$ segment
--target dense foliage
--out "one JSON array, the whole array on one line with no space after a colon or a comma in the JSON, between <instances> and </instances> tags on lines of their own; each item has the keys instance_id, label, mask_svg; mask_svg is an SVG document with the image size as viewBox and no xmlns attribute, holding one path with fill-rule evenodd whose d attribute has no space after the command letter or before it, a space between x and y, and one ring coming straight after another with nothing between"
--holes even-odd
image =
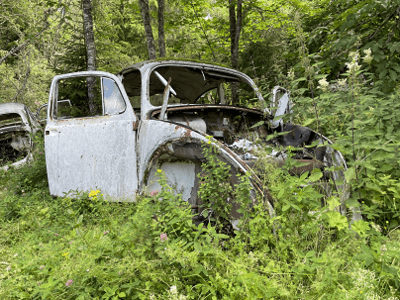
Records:
<instances>
[{"instance_id":1,"label":"dense foliage","mask_svg":"<svg viewBox=\"0 0 400 300\"><path fill-rule=\"evenodd\" d=\"M224 221L214 219L197 227L193 222L191 211L166 185L162 175L163 192L142 196L135 204L103 202L100 190L73 198L53 198L49 195L41 137L37 141L34 163L22 168L0 172L0 298L5 299L376 299L398 299L400 284L400 177L399 164L400 118L397 110L400 106L400 43L400 0L304 1L252 0L243 2L243 20L239 46L239 69L254 78L268 100L271 88L278 84L290 90L295 110L288 117L295 123L310 127L331 139L334 147L343 153L348 163L345 182L351 189L351 196L346 204L360 203L363 219L352 224L334 208L340 203L337 196L322 200L316 185L321 172L291 177L287 171L294 162L288 159L284 168L276 169L266 162L258 167L263 170L263 179L275 200L275 215L271 215L262 201L252 210L243 210L241 230L230 236L223 234ZM19 50L0 63L0 103L13 101L27 104L33 110L47 101L50 79L56 74L86 69L86 52L83 33L81 2L77 0L25 0L13 1L0 0L0 59L20 46ZM167 57L204 60L230 65L229 15L227 1L168 0L164 12ZM138 0L92 0L98 69L114 73L136 62L148 59L145 36ZM245 175L234 192L229 185L223 185L228 169L212 156L214 150L207 145L204 150L210 158L203 167L209 171L200 190L204 198L216 198L216 202L205 204L208 209L218 210L222 217L228 208L214 205L224 202L223 195L231 195L248 206L248 180ZM153 32L157 30L156 1L150 1Z\"/></svg>"},{"instance_id":2,"label":"dense foliage","mask_svg":"<svg viewBox=\"0 0 400 300\"><path fill-rule=\"evenodd\" d=\"M1 193L0 208L1 223L0 242L1 247L0 294L1 299L250 299L311 299L322 296L326 299L397 299L400 283L398 275L400 268L399 260L400 238L397 230L387 230L369 220L355 222L350 230L346 218L334 210L337 205L337 198L328 199L328 207L320 208L320 193L309 183L318 180L320 172L315 172L306 180L307 173L299 178L288 175L285 169L275 169L269 164L265 165L266 180L278 201L275 206L276 216L271 218L263 202L250 210L242 209L244 216L239 226L241 230L230 236L219 233L223 222L194 225L190 207L168 187L161 171L159 173L162 191L143 196L135 203L109 203L102 199L101 191L79 194L77 198L52 198L48 193L43 151L39 141L34 163L21 169L11 169L0 174ZM207 183L218 181L218 174L223 174L226 167L215 165L215 160L209 160L210 171L202 189L203 193L213 193L214 186ZM235 193L237 200L247 206L249 189L244 176ZM222 186L217 193L232 192L230 186ZM205 150L210 159L213 151ZM287 168L295 162L288 159ZM208 144L204 149L213 149Z\"/></svg>"}]
</instances>

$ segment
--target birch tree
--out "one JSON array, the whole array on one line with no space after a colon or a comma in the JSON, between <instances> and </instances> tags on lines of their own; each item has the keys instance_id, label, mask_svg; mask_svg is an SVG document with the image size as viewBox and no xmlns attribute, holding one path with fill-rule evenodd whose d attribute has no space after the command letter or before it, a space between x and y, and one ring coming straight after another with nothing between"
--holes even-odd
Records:
<instances>
[{"instance_id":1,"label":"birch tree","mask_svg":"<svg viewBox=\"0 0 400 300\"><path fill-rule=\"evenodd\" d=\"M164 14L165 4L165 0L158 0L158 41L160 57L165 57L166 55L165 43L164 24Z\"/></svg>"},{"instance_id":2,"label":"birch tree","mask_svg":"<svg viewBox=\"0 0 400 300\"><path fill-rule=\"evenodd\" d=\"M151 24L148 0L139 0L139 3L143 22L146 35L147 45L149 57L151 59L155 59L157 58L156 54L156 50L154 44L154 39Z\"/></svg>"},{"instance_id":3,"label":"birch tree","mask_svg":"<svg viewBox=\"0 0 400 300\"><path fill-rule=\"evenodd\" d=\"M96 52L94 36L93 28L92 5L91 0L82 0L83 12L83 22L85 41L87 53L87 70L92 71L96 70ZM95 77L87 77L88 94L89 110L91 115L95 115L97 113L96 108L94 101L95 95Z\"/></svg>"}]
</instances>

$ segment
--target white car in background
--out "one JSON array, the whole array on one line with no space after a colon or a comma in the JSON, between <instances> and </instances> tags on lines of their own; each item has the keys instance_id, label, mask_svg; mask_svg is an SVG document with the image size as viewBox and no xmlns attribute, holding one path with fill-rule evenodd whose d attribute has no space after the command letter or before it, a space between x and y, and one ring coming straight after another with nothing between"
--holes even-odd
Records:
<instances>
[{"instance_id":1,"label":"white car in background","mask_svg":"<svg viewBox=\"0 0 400 300\"><path fill-rule=\"evenodd\" d=\"M32 139L34 134L41 128L36 118L25 104L18 103L4 103L0 105L0 168L7 170L11 164L11 166L20 166L32 159L33 141Z\"/></svg>"}]
</instances>

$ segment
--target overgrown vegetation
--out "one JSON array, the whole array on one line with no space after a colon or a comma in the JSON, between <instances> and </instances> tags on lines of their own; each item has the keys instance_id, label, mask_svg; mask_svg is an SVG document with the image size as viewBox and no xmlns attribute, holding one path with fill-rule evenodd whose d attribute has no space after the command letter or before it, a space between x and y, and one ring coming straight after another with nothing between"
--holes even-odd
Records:
<instances>
[{"instance_id":1,"label":"overgrown vegetation","mask_svg":"<svg viewBox=\"0 0 400 300\"><path fill-rule=\"evenodd\" d=\"M351 196L345 205L360 203L363 220L350 224L350 215L344 216L337 211L340 195L324 198L317 186L322 172L292 176L287 172L295 162L289 158L282 169L275 169L267 160L261 165L264 183L274 198L275 216L271 217L266 204L261 199L250 211L248 173L235 188L226 183L229 169L216 159L213 148L208 145L204 148L208 161L203 166L205 172L200 190L208 222L195 226L191 209L167 186L164 177L160 174L162 191L141 196L136 203L109 203L104 201L100 191L78 194L76 198L52 198L48 191L42 136L37 139L33 164L0 172L0 299L400 299L400 276L400 177L399 160L400 122L399 1L280 1L258 1L243 2L243 27L239 50L240 68L256 80L268 100L270 88L279 84L290 90L295 112L289 116L294 123L310 127L334 141L333 147L343 153L349 165L343 183L351 188ZM55 74L87 69L79 0L6 2L0 0L0 59L13 49L30 39L26 47L0 64L0 103L14 101L26 103L33 110L47 101L49 81ZM168 57L212 61L229 65L229 23L227 2L217 1L166 1L166 47ZM137 1L113 0L107 2L93 1L96 43L99 69L114 72L147 58L144 31ZM230 207L223 205L228 195L243 204L240 230L230 237L221 232ZM154 14L156 9L154 0L150 7Z\"/></svg>"},{"instance_id":2,"label":"overgrown vegetation","mask_svg":"<svg viewBox=\"0 0 400 300\"><path fill-rule=\"evenodd\" d=\"M251 210L244 209L239 231L230 237L219 232L218 219L214 219L205 226L203 222L197 227L193 222L191 208L167 186L162 172L157 172L163 190L140 197L136 203L110 203L103 200L101 191L79 194L74 198L53 198L48 194L43 147L39 137L34 163L19 169L11 169L1 173L1 189L0 212L1 224L0 241L1 269L0 298L5 299L255 299L313 299L322 297L326 299L398 299L400 283L398 273L400 269L400 242L399 231L385 224L388 215L370 210L364 211L365 221L356 221L350 228L346 218L335 211L338 201L333 197L327 200L327 206L321 207L321 195L311 183L321 177L318 171L298 177L290 176L284 169L276 169L269 164L265 164L265 178L275 199L275 217L271 218L265 203L261 201ZM221 184L227 168L214 158L212 143L203 145L211 167L207 176L203 177L204 183L213 181L215 185L202 185L203 200L215 194L232 194L232 187ZM247 208L249 188L245 177L236 188L236 199ZM294 162L288 159L286 169Z\"/></svg>"}]
</instances>

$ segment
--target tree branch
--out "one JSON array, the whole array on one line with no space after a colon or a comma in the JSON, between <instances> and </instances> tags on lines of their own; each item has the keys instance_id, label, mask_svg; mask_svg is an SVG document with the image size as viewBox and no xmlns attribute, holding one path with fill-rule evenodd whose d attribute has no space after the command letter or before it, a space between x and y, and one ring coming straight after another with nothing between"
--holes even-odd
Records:
<instances>
[{"instance_id":1,"label":"tree branch","mask_svg":"<svg viewBox=\"0 0 400 300\"><path fill-rule=\"evenodd\" d=\"M31 40L29 37L24 43L19 46L12 48L5 56L0 59L0 66L10 55L14 55L20 51L28 45L31 41ZM51 10L51 8L45 12L45 17L44 26L41 31L36 34L34 38L35 39L43 33L49 27L49 23L47 21L48 16Z\"/></svg>"},{"instance_id":2,"label":"tree branch","mask_svg":"<svg viewBox=\"0 0 400 300\"><path fill-rule=\"evenodd\" d=\"M24 82L21 88L22 89L17 90L17 94L16 95L12 100L11 102L12 102L16 101L21 92L25 89L29 75L30 75L30 70L31 72L30 68L28 68L27 73L26 73Z\"/></svg>"},{"instance_id":3,"label":"tree branch","mask_svg":"<svg viewBox=\"0 0 400 300\"><path fill-rule=\"evenodd\" d=\"M394 11L379 27L369 38L369 40L372 40L374 37L379 31L390 19L397 11Z\"/></svg>"}]
</instances>

